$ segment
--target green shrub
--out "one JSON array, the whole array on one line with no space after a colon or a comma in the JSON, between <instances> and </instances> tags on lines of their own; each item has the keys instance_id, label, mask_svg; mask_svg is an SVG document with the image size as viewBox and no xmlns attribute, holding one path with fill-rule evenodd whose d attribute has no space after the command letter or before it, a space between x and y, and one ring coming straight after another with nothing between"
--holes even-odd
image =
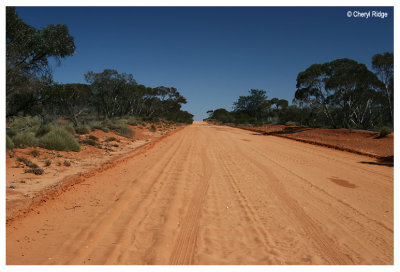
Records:
<instances>
[{"instance_id":1,"label":"green shrub","mask_svg":"<svg viewBox=\"0 0 400 272\"><path fill-rule=\"evenodd\" d=\"M77 134L87 134L91 132L91 128L87 125L81 125L77 127L76 128L75 130Z\"/></svg>"},{"instance_id":2,"label":"green shrub","mask_svg":"<svg viewBox=\"0 0 400 272\"><path fill-rule=\"evenodd\" d=\"M133 137L135 132L128 128L128 127L124 119L121 119L110 125L110 129L114 130L115 131L119 134L126 137Z\"/></svg>"},{"instance_id":3,"label":"green shrub","mask_svg":"<svg viewBox=\"0 0 400 272\"><path fill-rule=\"evenodd\" d=\"M39 146L48 149L52 150L67 151L80 151L81 149L79 143L75 140L74 136L69 133L64 129L60 128L57 128L40 138L39 142Z\"/></svg>"},{"instance_id":4,"label":"green shrub","mask_svg":"<svg viewBox=\"0 0 400 272\"><path fill-rule=\"evenodd\" d=\"M75 128L71 125L70 124L62 126L63 129L72 135L74 135L76 133Z\"/></svg>"},{"instance_id":5,"label":"green shrub","mask_svg":"<svg viewBox=\"0 0 400 272\"><path fill-rule=\"evenodd\" d=\"M102 122L102 126L107 127L111 126L113 122L112 121L108 119L104 119Z\"/></svg>"},{"instance_id":6,"label":"green shrub","mask_svg":"<svg viewBox=\"0 0 400 272\"><path fill-rule=\"evenodd\" d=\"M107 127L111 129L112 130L117 130L123 127L127 127L126 123L125 122L121 122L121 120L117 120L114 122L109 123Z\"/></svg>"},{"instance_id":7,"label":"green shrub","mask_svg":"<svg viewBox=\"0 0 400 272\"><path fill-rule=\"evenodd\" d=\"M155 128L154 124L152 124L149 130L152 132L156 132L156 126Z\"/></svg>"},{"instance_id":8,"label":"green shrub","mask_svg":"<svg viewBox=\"0 0 400 272\"><path fill-rule=\"evenodd\" d=\"M69 161L65 160L63 163L64 165L68 167L72 165L71 164Z\"/></svg>"},{"instance_id":9,"label":"green shrub","mask_svg":"<svg viewBox=\"0 0 400 272\"><path fill-rule=\"evenodd\" d=\"M14 117L12 123L11 128L17 131L17 132L21 132L29 129L32 128L39 126L41 122L39 118L36 116L34 117L28 116L24 117Z\"/></svg>"},{"instance_id":10,"label":"green shrub","mask_svg":"<svg viewBox=\"0 0 400 272\"><path fill-rule=\"evenodd\" d=\"M34 135L32 132L26 132L18 134L12 138L13 142L16 147L24 148L26 147L37 146L38 144L38 140Z\"/></svg>"},{"instance_id":11,"label":"green shrub","mask_svg":"<svg viewBox=\"0 0 400 272\"><path fill-rule=\"evenodd\" d=\"M28 166L31 168L36 169L34 168L39 168L39 166L35 163L31 162Z\"/></svg>"},{"instance_id":12,"label":"green shrub","mask_svg":"<svg viewBox=\"0 0 400 272\"><path fill-rule=\"evenodd\" d=\"M98 139L99 138L93 135L89 135L89 137L88 137L90 140L97 141Z\"/></svg>"},{"instance_id":13,"label":"green shrub","mask_svg":"<svg viewBox=\"0 0 400 272\"><path fill-rule=\"evenodd\" d=\"M107 127L104 123L105 122L96 121L95 122L91 122L90 125L90 126L92 129L96 129L101 130L105 132L109 132L109 129Z\"/></svg>"},{"instance_id":14,"label":"green shrub","mask_svg":"<svg viewBox=\"0 0 400 272\"><path fill-rule=\"evenodd\" d=\"M52 160L47 159L45 162L45 166L48 166L46 167L50 166L52 162L50 161Z\"/></svg>"},{"instance_id":15,"label":"green shrub","mask_svg":"<svg viewBox=\"0 0 400 272\"><path fill-rule=\"evenodd\" d=\"M287 126L296 126L297 125L296 122L290 121L288 121L284 124Z\"/></svg>"},{"instance_id":16,"label":"green shrub","mask_svg":"<svg viewBox=\"0 0 400 272\"><path fill-rule=\"evenodd\" d=\"M15 136L16 134L17 136L17 131L14 129L10 127L7 127L6 130L6 136L7 134L10 138Z\"/></svg>"},{"instance_id":17,"label":"green shrub","mask_svg":"<svg viewBox=\"0 0 400 272\"><path fill-rule=\"evenodd\" d=\"M127 120L127 124L134 126L137 126L142 120L142 118L138 117L131 117Z\"/></svg>"},{"instance_id":18,"label":"green shrub","mask_svg":"<svg viewBox=\"0 0 400 272\"><path fill-rule=\"evenodd\" d=\"M18 162L22 162L27 166L29 166L32 162L29 160L23 157L18 157L17 160Z\"/></svg>"},{"instance_id":19,"label":"green shrub","mask_svg":"<svg viewBox=\"0 0 400 272\"><path fill-rule=\"evenodd\" d=\"M138 123L135 121L128 121L128 124L133 126L137 126Z\"/></svg>"},{"instance_id":20,"label":"green shrub","mask_svg":"<svg viewBox=\"0 0 400 272\"><path fill-rule=\"evenodd\" d=\"M37 130L35 134L35 137L41 137L48 133L53 129L55 128L52 125L48 124L43 124L45 125L41 125Z\"/></svg>"},{"instance_id":21,"label":"green shrub","mask_svg":"<svg viewBox=\"0 0 400 272\"><path fill-rule=\"evenodd\" d=\"M6 149L9 150L14 148L14 144L11 138L6 134Z\"/></svg>"},{"instance_id":22,"label":"green shrub","mask_svg":"<svg viewBox=\"0 0 400 272\"><path fill-rule=\"evenodd\" d=\"M41 153L37 150L33 150L30 152L33 157L38 157L40 154Z\"/></svg>"},{"instance_id":23,"label":"green shrub","mask_svg":"<svg viewBox=\"0 0 400 272\"><path fill-rule=\"evenodd\" d=\"M386 126L385 126L380 129L380 133L379 137L384 137L388 135L392 132L391 128L390 128Z\"/></svg>"},{"instance_id":24,"label":"green shrub","mask_svg":"<svg viewBox=\"0 0 400 272\"><path fill-rule=\"evenodd\" d=\"M93 140L89 139L84 139L86 140L82 140L81 143L90 145L95 146L98 144Z\"/></svg>"},{"instance_id":25,"label":"green shrub","mask_svg":"<svg viewBox=\"0 0 400 272\"><path fill-rule=\"evenodd\" d=\"M17 160L18 162L22 162L27 166L31 168L38 168L38 165L27 159L23 157L18 157Z\"/></svg>"},{"instance_id":26,"label":"green shrub","mask_svg":"<svg viewBox=\"0 0 400 272\"><path fill-rule=\"evenodd\" d=\"M25 173L32 173L36 175L42 175L44 172L44 170L40 168L30 168L32 169L27 169L26 168Z\"/></svg>"},{"instance_id":27,"label":"green shrub","mask_svg":"<svg viewBox=\"0 0 400 272\"><path fill-rule=\"evenodd\" d=\"M104 140L107 142L114 141L121 142L119 140L114 137L109 137Z\"/></svg>"},{"instance_id":28,"label":"green shrub","mask_svg":"<svg viewBox=\"0 0 400 272\"><path fill-rule=\"evenodd\" d=\"M122 127L117 130L116 130L121 136L130 137L134 137L135 133L134 131L127 127Z\"/></svg>"},{"instance_id":29,"label":"green shrub","mask_svg":"<svg viewBox=\"0 0 400 272\"><path fill-rule=\"evenodd\" d=\"M89 123L90 127L92 127L92 129L101 129L102 125L103 127L102 122L98 121L93 121Z\"/></svg>"}]
</instances>

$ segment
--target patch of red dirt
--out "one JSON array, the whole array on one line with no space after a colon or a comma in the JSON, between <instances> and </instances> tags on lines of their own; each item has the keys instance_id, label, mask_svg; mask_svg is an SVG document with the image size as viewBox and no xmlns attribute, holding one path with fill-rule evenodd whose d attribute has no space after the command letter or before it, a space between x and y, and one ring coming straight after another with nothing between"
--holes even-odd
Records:
<instances>
[{"instance_id":1,"label":"patch of red dirt","mask_svg":"<svg viewBox=\"0 0 400 272\"><path fill-rule=\"evenodd\" d=\"M37 147L23 148L25 149L17 148L6 153L6 216L7 220L11 219L18 213L25 210L40 196L44 195L60 186L60 184L100 168L115 161L120 158L144 145L153 141L175 130L178 126L162 124L156 125L157 130L154 132L150 131L151 123L144 126L129 126L130 129L134 131L134 137L126 137L119 135L112 131L106 132L99 130L95 130L88 134L76 136L78 141L88 140L90 135L98 138L95 141L96 145L92 145L81 143L81 152L63 151L57 151L49 150ZM18 158L23 158L29 160L45 171L42 175L37 175L25 172L29 167L25 163L18 160ZM37 151L39 155L34 156L33 150ZM50 165L46 166L46 161L51 161Z\"/></svg>"},{"instance_id":2,"label":"patch of red dirt","mask_svg":"<svg viewBox=\"0 0 400 272\"><path fill-rule=\"evenodd\" d=\"M255 127L239 127L241 128L261 133L283 137L313 144L316 144L351 152L367 155L374 157L389 157L394 155L394 137L393 133L384 137L379 137L379 133L370 131L362 130L336 129L330 129L312 128L292 126L276 125L265 125L267 126Z\"/></svg>"}]
</instances>

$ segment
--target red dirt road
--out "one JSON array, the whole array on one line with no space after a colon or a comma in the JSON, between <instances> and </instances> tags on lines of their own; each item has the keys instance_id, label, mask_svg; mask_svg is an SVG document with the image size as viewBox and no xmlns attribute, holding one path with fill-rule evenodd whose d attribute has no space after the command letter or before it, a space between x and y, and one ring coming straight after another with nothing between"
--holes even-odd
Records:
<instances>
[{"instance_id":1,"label":"red dirt road","mask_svg":"<svg viewBox=\"0 0 400 272\"><path fill-rule=\"evenodd\" d=\"M261 136L249 131L196 123L166 138L147 151L87 178L56 198L48 201L23 218L11 222L7 225L6 264L393 264L393 168L375 164L375 160L367 157L271 136Z\"/></svg>"}]
</instances>

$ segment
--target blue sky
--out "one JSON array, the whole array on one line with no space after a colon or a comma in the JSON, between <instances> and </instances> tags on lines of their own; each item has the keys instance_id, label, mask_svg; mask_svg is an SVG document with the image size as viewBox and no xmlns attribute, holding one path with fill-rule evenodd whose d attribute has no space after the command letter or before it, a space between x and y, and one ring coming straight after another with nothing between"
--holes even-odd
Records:
<instances>
[{"instance_id":1,"label":"blue sky","mask_svg":"<svg viewBox=\"0 0 400 272\"><path fill-rule=\"evenodd\" d=\"M59 67L54 67L54 80L61 83L84 82L84 74L88 71L100 72L104 69L115 69L120 72L131 73L138 83L153 87L162 85L175 87L187 98L188 103L182 107L195 115L195 121L208 117L205 111L222 107L231 110L233 102L241 95L246 95L250 89L265 89L269 98L278 97L291 101L294 96L297 74L312 64L325 62L340 58L350 58L363 63L370 67L371 58L375 53L393 52L393 8L389 7L110 7L18 7L17 12L25 22L38 28L43 27L48 24L66 24L75 40L76 50L74 56L64 59ZM388 12L388 18L361 18L347 17L347 11L375 11Z\"/></svg>"}]
</instances>

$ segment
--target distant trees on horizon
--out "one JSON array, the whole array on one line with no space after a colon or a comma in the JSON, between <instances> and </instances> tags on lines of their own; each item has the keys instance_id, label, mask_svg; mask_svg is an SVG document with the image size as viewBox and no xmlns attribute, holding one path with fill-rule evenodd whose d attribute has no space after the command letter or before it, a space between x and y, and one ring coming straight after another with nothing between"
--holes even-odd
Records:
<instances>
[{"instance_id":1,"label":"distant trees on horizon","mask_svg":"<svg viewBox=\"0 0 400 272\"><path fill-rule=\"evenodd\" d=\"M372 58L372 67L374 72L369 71L365 65L350 59L344 58L321 64L314 64L298 74L295 95L291 106L287 100L277 98L267 99L266 91L251 89L248 96L240 96L233 106L233 110L229 112L225 109L208 110L209 118L205 119L225 123L260 125L269 123L274 124L283 124L287 123L315 127L346 128L375 129L385 126L393 127L394 68L393 63L393 53L376 54Z\"/></svg>"}]
</instances>

